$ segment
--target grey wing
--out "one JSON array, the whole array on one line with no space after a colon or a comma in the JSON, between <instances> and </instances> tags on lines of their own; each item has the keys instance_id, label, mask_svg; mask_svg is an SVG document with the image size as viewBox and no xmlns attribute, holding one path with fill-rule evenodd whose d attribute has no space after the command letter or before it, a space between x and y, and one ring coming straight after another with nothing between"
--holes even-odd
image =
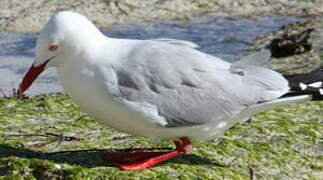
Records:
<instances>
[{"instance_id":1,"label":"grey wing","mask_svg":"<svg viewBox=\"0 0 323 180\"><path fill-rule=\"evenodd\" d=\"M151 41L164 42L171 44L178 45L186 46L188 47L195 48L199 48L199 45L198 45L194 43L189 41L181 40L166 38L160 38L156 39L151 39Z\"/></svg>"},{"instance_id":2,"label":"grey wing","mask_svg":"<svg viewBox=\"0 0 323 180\"><path fill-rule=\"evenodd\" d=\"M153 106L157 109L159 115L163 117L166 122L163 126L172 127L188 126L204 124L237 114L245 109L249 106L264 101L274 99L284 94L288 86L286 81L280 74L262 67L248 66L239 66L239 70L235 71L230 64L219 59L188 47L161 43L146 43L141 44L139 49L135 49L124 59L132 59L123 62L116 69L116 74L118 81L119 97L127 101L138 103L138 107L142 102L147 103Z\"/></svg>"}]
</instances>

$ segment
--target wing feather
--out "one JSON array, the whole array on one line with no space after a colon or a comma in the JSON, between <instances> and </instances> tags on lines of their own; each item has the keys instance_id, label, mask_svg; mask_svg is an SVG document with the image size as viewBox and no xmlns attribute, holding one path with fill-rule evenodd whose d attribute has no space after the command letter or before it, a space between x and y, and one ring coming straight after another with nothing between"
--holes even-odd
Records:
<instances>
[{"instance_id":1,"label":"wing feather","mask_svg":"<svg viewBox=\"0 0 323 180\"><path fill-rule=\"evenodd\" d=\"M130 59L119 64L117 72L119 96L128 101L140 104L144 102L156 107L158 114L164 118L166 123L161 124L162 126L173 127L198 125L207 123L235 115L249 107L260 102L274 99L284 94L288 91L288 83L280 74L263 67L248 65L236 67L215 57L203 53L189 47L150 41L142 41L135 47L141 47L130 51L125 59Z\"/></svg>"}]
</instances>

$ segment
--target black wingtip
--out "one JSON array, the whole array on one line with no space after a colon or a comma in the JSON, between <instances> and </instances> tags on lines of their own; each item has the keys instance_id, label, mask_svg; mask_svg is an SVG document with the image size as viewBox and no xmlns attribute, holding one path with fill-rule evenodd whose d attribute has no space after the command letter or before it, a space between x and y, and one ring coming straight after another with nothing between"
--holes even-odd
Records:
<instances>
[{"instance_id":1,"label":"black wingtip","mask_svg":"<svg viewBox=\"0 0 323 180\"><path fill-rule=\"evenodd\" d=\"M307 94L312 95L312 100L317 101L322 101L323 99L323 69L319 68L309 73L285 76L285 77L289 82L289 86L290 84L291 91L284 96L287 96L303 95Z\"/></svg>"}]
</instances>

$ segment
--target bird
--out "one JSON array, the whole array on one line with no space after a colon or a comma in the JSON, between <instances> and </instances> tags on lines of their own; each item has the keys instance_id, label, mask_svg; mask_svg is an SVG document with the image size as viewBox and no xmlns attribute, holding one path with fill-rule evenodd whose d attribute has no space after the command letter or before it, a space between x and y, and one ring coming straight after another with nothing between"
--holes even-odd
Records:
<instances>
[{"instance_id":1,"label":"bird","mask_svg":"<svg viewBox=\"0 0 323 180\"><path fill-rule=\"evenodd\" d=\"M125 133L141 136L154 140L174 140L175 150L159 152L153 151L132 152L106 155L104 159L122 170L131 171L139 171L156 166L161 163L188 153L192 148L192 141L204 141L218 137L235 124L244 120L254 114L279 105L287 103L299 102L313 99L310 94L295 95L283 97L291 91L288 81L279 73L262 65L270 58L270 52L265 50L252 54L232 63L227 62L212 55L201 52L196 44L188 41L173 39L149 39L145 40L131 39L118 39L107 37L86 17L78 13L67 11L62 11L53 15L45 25L40 33L36 43L35 60L24 76L17 92L22 95L45 69L52 67L57 69L58 79L67 95L84 111L91 117L104 124Z\"/></svg>"}]
</instances>

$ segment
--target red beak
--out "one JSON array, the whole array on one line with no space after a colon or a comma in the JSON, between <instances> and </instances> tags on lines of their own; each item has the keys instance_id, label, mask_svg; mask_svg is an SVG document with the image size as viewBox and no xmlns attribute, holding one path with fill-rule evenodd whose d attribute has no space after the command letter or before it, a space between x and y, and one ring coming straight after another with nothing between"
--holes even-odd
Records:
<instances>
[{"instance_id":1,"label":"red beak","mask_svg":"<svg viewBox=\"0 0 323 180\"><path fill-rule=\"evenodd\" d=\"M46 66L50 59L44 62L44 63L37 66L32 65L28 71L25 75L22 82L21 83L19 87L18 94L18 95L22 95L32 84L37 77L45 70L45 66Z\"/></svg>"}]
</instances>

